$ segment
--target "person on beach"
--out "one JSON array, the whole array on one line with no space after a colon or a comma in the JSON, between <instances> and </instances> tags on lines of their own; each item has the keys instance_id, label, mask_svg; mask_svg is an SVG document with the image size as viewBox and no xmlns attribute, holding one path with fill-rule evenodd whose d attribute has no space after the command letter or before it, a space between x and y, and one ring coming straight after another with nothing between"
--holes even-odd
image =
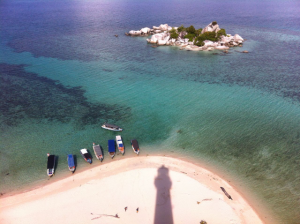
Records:
<instances>
[{"instance_id":1,"label":"person on beach","mask_svg":"<svg viewBox=\"0 0 300 224\"><path fill-rule=\"evenodd\" d=\"M117 213L115 216L117 218L119 218Z\"/></svg>"},{"instance_id":2,"label":"person on beach","mask_svg":"<svg viewBox=\"0 0 300 224\"><path fill-rule=\"evenodd\" d=\"M124 208L126 213L127 210L127 206Z\"/></svg>"},{"instance_id":3,"label":"person on beach","mask_svg":"<svg viewBox=\"0 0 300 224\"><path fill-rule=\"evenodd\" d=\"M136 210L137 214L139 212L139 208L137 208Z\"/></svg>"}]
</instances>

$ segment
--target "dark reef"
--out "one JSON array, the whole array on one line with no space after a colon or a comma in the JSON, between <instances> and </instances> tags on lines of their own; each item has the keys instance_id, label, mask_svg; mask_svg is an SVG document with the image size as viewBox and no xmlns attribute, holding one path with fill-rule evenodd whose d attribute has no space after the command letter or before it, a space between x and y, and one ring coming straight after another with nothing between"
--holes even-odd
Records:
<instances>
[{"instance_id":1,"label":"dark reef","mask_svg":"<svg viewBox=\"0 0 300 224\"><path fill-rule=\"evenodd\" d=\"M100 103L90 103L85 96L85 90L81 86L74 87L64 86L58 81L37 75L37 74L25 71L25 65L18 65L0 64L0 119L3 124L10 126L15 126L23 119L46 119L50 121L55 121L64 123L73 122L76 126L81 128L85 125L98 124L106 120L125 120L131 116L131 108L118 105L111 105Z\"/></svg>"}]
</instances>

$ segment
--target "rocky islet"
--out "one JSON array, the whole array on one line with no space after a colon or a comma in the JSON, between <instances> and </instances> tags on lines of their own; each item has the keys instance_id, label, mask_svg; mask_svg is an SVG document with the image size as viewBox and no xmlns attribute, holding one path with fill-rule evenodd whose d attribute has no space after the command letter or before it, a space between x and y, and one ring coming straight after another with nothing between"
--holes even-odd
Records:
<instances>
[{"instance_id":1,"label":"rocky islet","mask_svg":"<svg viewBox=\"0 0 300 224\"><path fill-rule=\"evenodd\" d=\"M210 38L203 40L201 44L196 44L197 39L197 35L191 38L185 37L189 34L183 26L184 30L178 28L181 27L173 27L166 24L162 24L159 26L153 26L153 29L146 27L139 30L132 30L125 34L128 36L147 36L152 35L151 38L147 38L147 42L151 44L173 46L177 46L183 49L194 51L209 51L217 49L218 50L227 50L232 47L242 46L245 40L238 34L232 35L231 34L219 35L221 30L217 22L212 22L203 29L196 30L199 32L198 36L205 34L212 35L210 34L215 33L215 41L209 40ZM177 38L172 38L172 32L176 34Z\"/></svg>"}]
</instances>

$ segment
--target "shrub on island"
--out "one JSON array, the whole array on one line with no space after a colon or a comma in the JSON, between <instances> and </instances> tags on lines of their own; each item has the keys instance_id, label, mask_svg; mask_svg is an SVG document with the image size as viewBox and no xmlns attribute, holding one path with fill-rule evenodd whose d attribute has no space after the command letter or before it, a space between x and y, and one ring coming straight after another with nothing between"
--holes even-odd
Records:
<instances>
[{"instance_id":1,"label":"shrub on island","mask_svg":"<svg viewBox=\"0 0 300 224\"><path fill-rule=\"evenodd\" d=\"M220 38L222 35L227 36L225 29L222 29L218 31L217 34L217 39L221 39Z\"/></svg>"},{"instance_id":2,"label":"shrub on island","mask_svg":"<svg viewBox=\"0 0 300 224\"><path fill-rule=\"evenodd\" d=\"M217 23L218 22L214 21L212 23L213 26L217 25Z\"/></svg>"},{"instance_id":3,"label":"shrub on island","mask_svg":"<svg viewBox=\"0 0 300 224\"><path fill-rule=\"evenodd\" d=\"M176 31L177 30L173 27L170 31L170 38L173 39L171 38L176 39L177 39L179 35Z\"/></svg>"},{"instance_id":4,"label":"shrub on island","mask_svg":"<svg viewBox=\"0 0 300 224\"><path fill-rule=\"evenodd\" d=\"M196 30L192 24L190 27L186 28L186 30L188 33L189 34L194 34L195 35L196 34Z\"/></svg>"},{"instance_id":5,"label":"shrub on island","mask_svg":"<svg viewBox=\"0 0 300 224\"><path fill-rule=\"evenodd\" d=\"M199 29L197 29L195 33L197 37L200 35L203 29L201 28Z\"/></svg>"},{"instance_id":6,"label":"shrub on island","mask_svg":"<svg viewBox=\"0 0 300 224\"><path fill-rule=\"evenodd\" d=\"M179 32L186 31L186 28L182 25L179 27L178 27L177 31Z\"/></svg>"},{"instance_id":7,"label":"shrub on island","mask_svg":"<svg viewBox=\"0 0 300 224\"><path fill-rule=\"evenodd\" d=\"M188 38L190 40L188 41L193 41L194 37L195 39L195 34L188 33L188 34L184 36L184 38Z\"/></svg>"}]
</instances>

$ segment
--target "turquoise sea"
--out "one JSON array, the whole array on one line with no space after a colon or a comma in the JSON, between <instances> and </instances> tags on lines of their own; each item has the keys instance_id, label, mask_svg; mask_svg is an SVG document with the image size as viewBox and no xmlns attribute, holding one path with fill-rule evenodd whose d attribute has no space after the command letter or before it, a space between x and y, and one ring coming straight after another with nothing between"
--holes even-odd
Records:
<instances>
[{"instance_id":1,"label":"turquoise sea","mask_svg":"<svg viewBox=\"0 0 300 224\"><path fill-rule=\"evenodd\" d=\"M296 0L235 1L177 0L156 1L150 0L95 0L91 1L77 0L23 0L1 0L0 5L0 147L0 191L2 197L69 176L66 155L71 153L77 156L77 172L101 164L94 159L92 166L83 161L78 151L82 148L88 148L92 154L92 142L100 143L106 151L108 139L115 138L115 133L99 128L106 121L124 127L122 134L126 149L126 156L117 155L115 159L135 156L130 147L130 139L136 138L140 143L141 155L164 155L185 159L217 171L225 179L242 191L245 196L259 213L265 207L270 210L277 223L295 224L300 222L300 19L300 2ZM166 46L153 48L146 41L146 37L127 37L124 32L167 23L172 26L192 26L203 28L213 21L217 21L219 25L232 35L237 33L246 39L244 46L230 49L228 55L220 51L206 52L189 52ZM46 174L47 152L58 156L56 174L50 180ZM106 156L103 163L110 162L110 158ZM248 54L240 53L247 49Z\"/></svg>"}]
</instances>

